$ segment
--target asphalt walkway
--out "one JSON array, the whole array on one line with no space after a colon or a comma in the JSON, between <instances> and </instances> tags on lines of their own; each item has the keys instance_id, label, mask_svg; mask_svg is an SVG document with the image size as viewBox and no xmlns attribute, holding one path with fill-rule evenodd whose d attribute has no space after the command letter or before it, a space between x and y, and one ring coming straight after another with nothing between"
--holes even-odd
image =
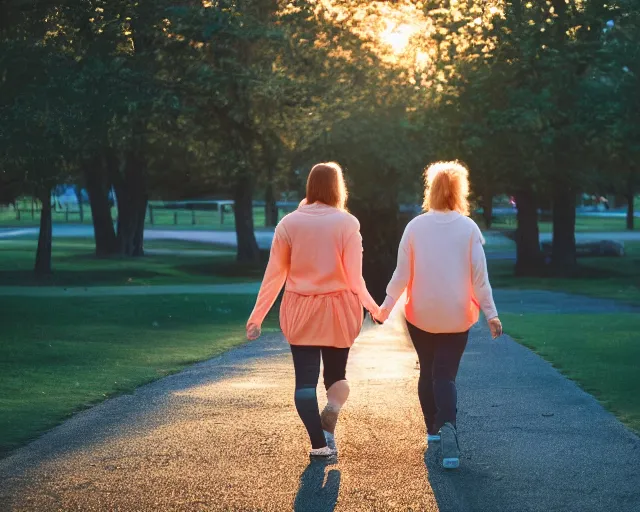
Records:
<instances>
[{"instance_id":1,"label":"asphalt walkway","mask_svg":"<svg viewBox=\"0 0 640 512\"><path fill-rule=\"evenodd\" d=\"M370 326L355 346L348 370L353 392L338 426L339 462L329 467L308 464L306 436L293 406L293 374L288 347L280 335L272 335L107 402L78 415L0 463L0 510L30 511L71 510L167 511L371 511L584 512L609 510L633 512L640 510L640 440L589 396L530 351L507 338L492 342L485 328L474 328L459 374L459 430L463 453L461 469L448 473L438 466L438 445L431 445L425 453L425 434L417 403L415 357L401 328L390 324L380 327Z\"/></svg>"}]
</instances>

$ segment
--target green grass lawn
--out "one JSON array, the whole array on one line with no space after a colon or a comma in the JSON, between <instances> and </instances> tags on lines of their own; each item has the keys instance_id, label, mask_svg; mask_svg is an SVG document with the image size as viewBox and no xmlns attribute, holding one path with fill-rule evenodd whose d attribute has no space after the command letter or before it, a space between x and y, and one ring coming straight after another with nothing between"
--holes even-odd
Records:
<instances>
[{"instance_id":1,"label":"green grass lawn","mask_svg":"<svg viewBox=\"0 0 640 512\"><path fill-rule=\"evenodd\" d=\"M256 281L263 277L264 265L240 265L235 260L235 252L215 245L173 241L150 241L144 244L149 249L167 249L185 251L193 249L227 251L221 255L148 255L142 258L126 259L99 259L94 256L95 247L92 239L70 238L55 238L52 245L53 275L42 280L35 277L33 269L37 240L29 239L0 240L0 285L53 285L64 286L131 285L211 284Z\"/></svg>"},{"instance_id":2,"label":"green grass lawn","mask_svg":"<svg viewBox=\"0 0 640 512\"><path fill-rule=\"evenodd\" d=\"M640 434L640 338L640 316L636 313L618 313L614 314L582 314L560 315L547 314L501 315L507 333L548 360L565 375L578 383L585 390L593 395L623 422Z\"/></svg>"},{"instance_id":3,"label":"green grass lawn","mask_svg":"<svg viewBox=\"0 0 640 512\"><path fill-rule=\"evenodd\" d=\"M574 277L568 278L543 277L539 278L517 278L513 276L513 262L496 260L488 260L491 283L496 288L525 289L541 289L590 296L610 298L640 305L640 242L625 243L626 256L619 258L580 258L578 271Z\"/></svg>"},{"instance_id":4,"label":"green grass lawn","mask_svg":"<svg viewBox=\"0 0 640 512\"><path fill-rule=\"evenodd\" d=\"M0 456L49 429L76 412L117 394L129 392L141 385L177 371L189 364L209 358L244 342L244 325L256 298L252 296L197 296L37 299L0 297L0 312L2 335L0 346ZM267 330L273 330L276 325L273 315L265 324Z\"/></svg>"},{"instance_id":5,"label":"green grass lawn","mask_svg":"<svg viewBox=\"0 0 640 512\"><path fill-rule=\"evenodd\" d=\"M626 231L626 222L625 218L608 218L588 217L578 216L576 220L576 232L617 232ZM516 224L515 215L511 216L498 217L497 221L493 223L491 230L512 230L516 228ZM552 222L538 222L540 233L552 233ZM479 217L475 217L476 222L484 229L484 221ZM640 218L635 222L640 229Z\"/></svg>"},{"instance_id":6,"label":"green grass lawn","mask_svg":"<svg viewBox=\"0 0 640 512\"><path fill-rule=\"evenodd\" d=\"M169 228L180 230L186 229L193 230L235 230L235 221L233 213L225 213L223 220L218 211L194 211L183 209L167 209L154 207L152 219L148 212L145 221L147 227ZM19 227L38 226L40 221L40 212L35 209L32 216L31 210L21 213L18 220L15 210L7 208L0 208L0 227ZM82 219L79 212L52 211L53 223L66 223L92 225L92 217L90 208L85 208ZM254 224L257 230L265 229L264 207L254 207ZM113 219L117 219L117 209L113 207L112 212ZM280 210L280 217L284 217L284 212Z\"/></svg>"}]
</instances>

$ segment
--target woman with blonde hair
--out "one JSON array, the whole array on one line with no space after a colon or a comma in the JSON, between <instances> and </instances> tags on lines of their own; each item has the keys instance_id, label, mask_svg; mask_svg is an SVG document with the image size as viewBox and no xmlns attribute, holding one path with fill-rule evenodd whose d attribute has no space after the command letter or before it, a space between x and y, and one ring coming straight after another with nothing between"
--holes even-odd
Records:
<instances>
[{"instance_id":1,"label":"woman with blonde hair","mask_svg":"<svg viewBox=\"0 0 640 512\"><path fill-rule=\"evenodd\" d=\"M457 392L455 381L460 361L466 346L470 328L478 321L480 308L487 319L494 339L502 334L502 328L493 299L483 247L484 239L476 223L469 218L469 186L467 169L458 162L437 162L425 170L425 197L423 206L426 213L415 218L407 225L399 246L397 267L387 288L387 296L382 306L378 321L385 321L396 302L406 290L406 301L404 307L409 334L416 350L420 365L418 394L427 430L427 441L441 441L443 464L444 468L458 468L460 454L456 430Z\"/></svg>"},{"instance_id":2,"label":"woman with blonde hair","mask_svg":"<svg viewBox=\"0 0 640 512\"><path fill-rule=\"evenodd\" d=\"M346 377L346 367L349 351L360 331L363 321L363 306L373 315L379 315L379 307L369 293L362 276L362 240L357 219L346 211L347 191L342 171L338 163L319 163L312 168L307 181L306 196L296 211L283 218L276 228L268 264L255 307L247 323L247 336L251 341L260 337L260 326L285 284L285 291L280 309L280 325L285 337L290 344L295 372L295 404L299 415L308 432L312 448L310 454L312 458L327 458L336 455L334 434L338 415L349 394L349 386ZM324 366L323 380L327 393L327 405L320 415L316 392L322 358Z\"/></svg>"}]
</instances>

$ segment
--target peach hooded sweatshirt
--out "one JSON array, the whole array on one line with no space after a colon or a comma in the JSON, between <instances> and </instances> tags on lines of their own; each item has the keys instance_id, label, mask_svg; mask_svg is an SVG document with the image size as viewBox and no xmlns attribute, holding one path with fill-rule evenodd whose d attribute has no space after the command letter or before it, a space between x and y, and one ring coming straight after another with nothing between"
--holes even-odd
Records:
<instances>
[{"instance_id":1,"label":"peach hooded sweatshirt","mask_svg":"<svg viewBox=\"0 0 640 512\"><path fill-rule=\"evenodd\" d=\"M488 276L485 253L483 249L484 239L479 228L473 220L453 211L432 211L414 218L407 226L399 246L397 267L387 289L387 297L382 307L390 310L406 289L407 293L405 312L408 321L420 329L432 333L456 333L468 331L478 320L480 308L488 320L498 316Z\"/></svg>"},{"instance_id":2,"label":"peach hooded sweatshirt","mask_svg":"<svg viewBox=\"0 0 640 512\"><path fill-rule=\"evenodd\" d=\"M374 314L379 308L368 291L362 276L362 240L359 230L359 221L349 213L320 203L308 205L302 205L295 211L284 217L275 230L269 261L255 307L247 324L261 325L285 283L285 292L280 311L280 324L286 338L292 345L327 346L342 348L350 347L360 332L363 319L362 306Z\"/></svg>"}]
</instances>

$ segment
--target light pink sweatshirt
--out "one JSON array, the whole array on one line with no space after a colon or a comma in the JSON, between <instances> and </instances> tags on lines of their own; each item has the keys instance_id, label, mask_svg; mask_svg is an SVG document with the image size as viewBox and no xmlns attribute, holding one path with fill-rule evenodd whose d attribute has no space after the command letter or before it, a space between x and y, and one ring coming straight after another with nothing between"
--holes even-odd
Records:
<instances>
[{"instance_id":1,"label":"light pink sweatshirt","mask_svg":"<svg viewBox=\"0 0 640 512\"><path fill-rule=\"evenodd\" d=\"M350 346L359 332L362 321L362 305L375 315L380 310L367 290L362 274L363 247L359 221L351 214L320 203L300 206L296 211L284 217L275 230L269 261L256 304L247 324L261 325L285 283L286 294L281 309L281 325L289 342L293 344L333 346Z\"/></svg>"},{"instance_id":2,"label":"light pink sweatshirt","mask_svg":"<svg viewBox=\"0 0 640 512\"><path fill-rule=\"evenodd\" d=\"M387 298L382 307L391 308L406 289L407 297L405 312L407 320L418 328L431 333L452 333L465 332L478 321L480 308L488 320L498 316L489 281L485 254L483 249L484 239L479 228L473 220L456 212L432 211L414 218L407 226L399 246L397 267L387 289Z\"/></svg>"}]
</instances>

